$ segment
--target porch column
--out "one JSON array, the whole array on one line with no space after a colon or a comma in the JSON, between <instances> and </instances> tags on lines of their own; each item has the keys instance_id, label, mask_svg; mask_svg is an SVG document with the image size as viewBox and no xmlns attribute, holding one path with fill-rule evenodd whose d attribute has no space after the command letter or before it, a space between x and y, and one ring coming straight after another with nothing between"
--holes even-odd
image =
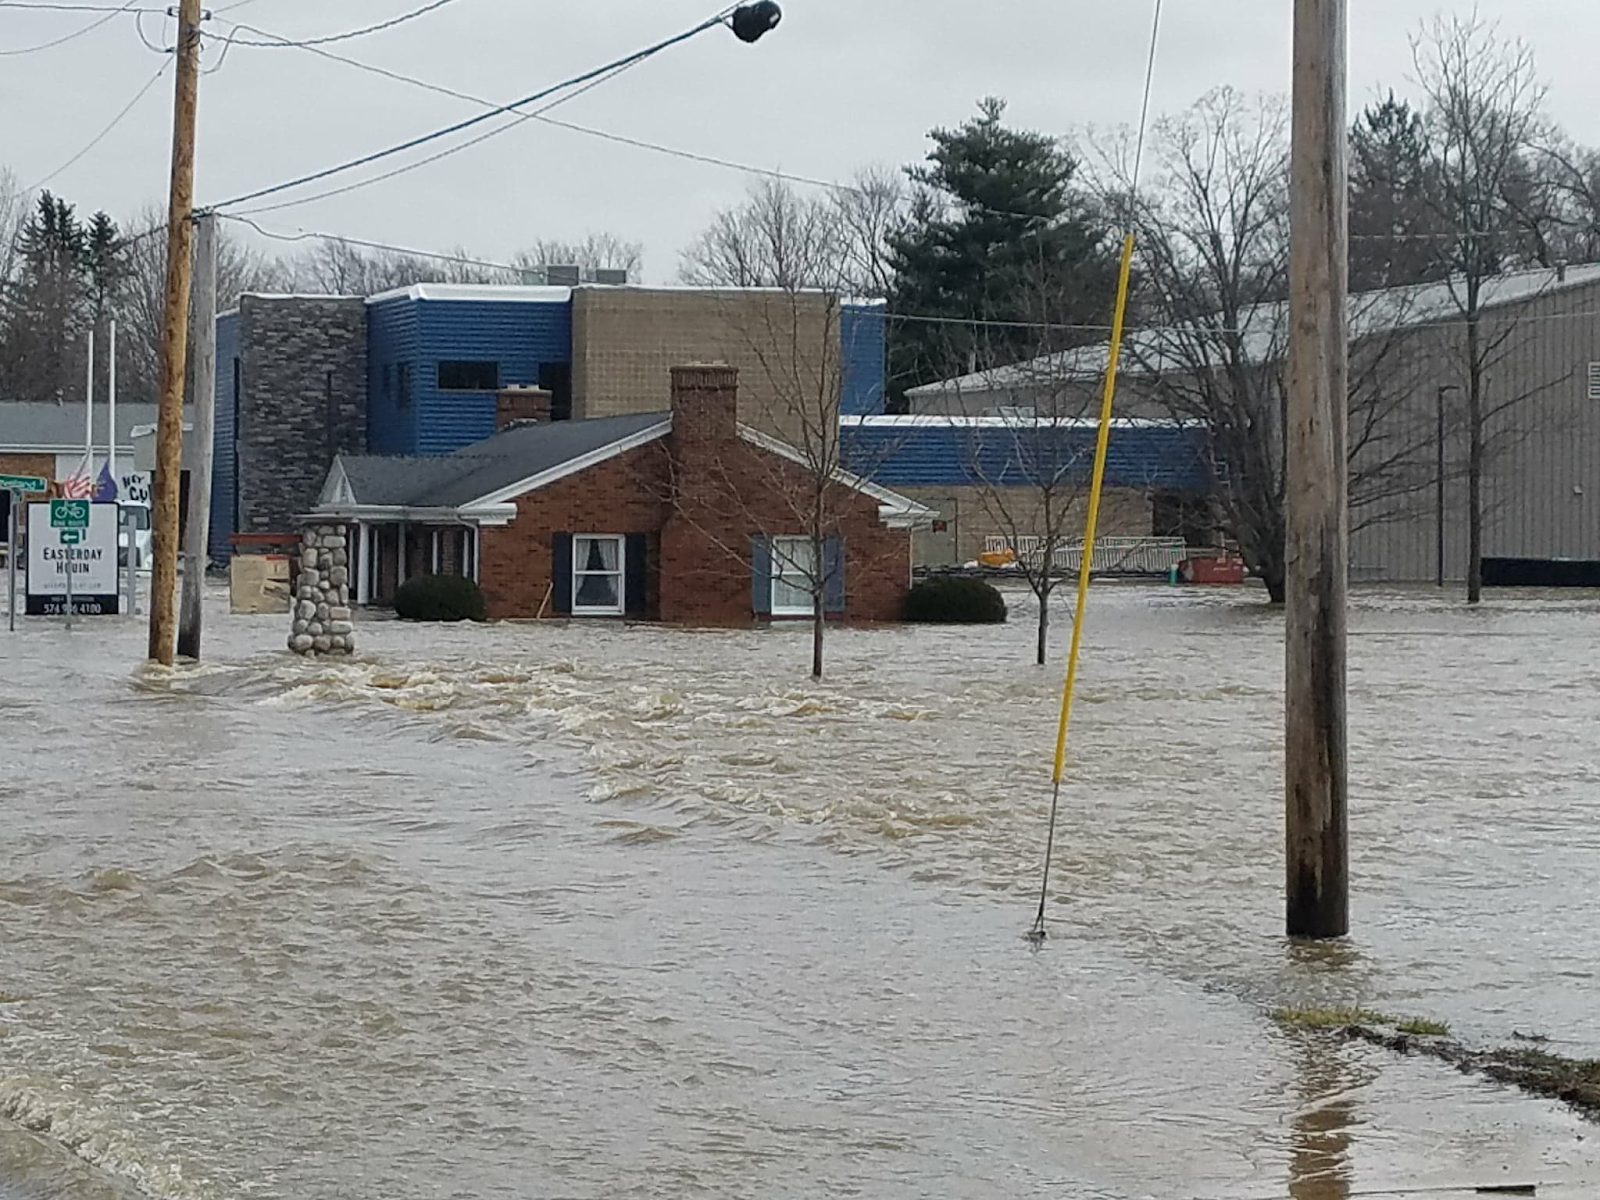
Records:
<instances>
[{"instance_id":1,"label":"porch column","mask_svg":"<svg viewBox=\"0 0 1600 1200\"><path fill-rule=\"evenodd\" d=\"M357 551L359 562L356 595L357 605L364 606L370 604L374 573L372 556L373 536L373 527L365 523L357 523Z\"/></svg>"},{"instance_id":2,"label":"porch column","mask_svg":"<svg viewBox=\"0 0 1600 1200\"><path fill-rule=\"evenodd\" d=\"M400 521L398 527L397 587L404 584L407 578L408 558L408 527L406 522Z\"/></svg>"},{"instance_id":3,"label":"porch column","mask_svg":"<svg viewBox=\"0 0 1600 1200\"><path fill-rule=\"evenodd\" d=\"M431 533L431 573L437 575L440 571L440 541L438 528L434 528Z\"/></svg>"}]
</instances>

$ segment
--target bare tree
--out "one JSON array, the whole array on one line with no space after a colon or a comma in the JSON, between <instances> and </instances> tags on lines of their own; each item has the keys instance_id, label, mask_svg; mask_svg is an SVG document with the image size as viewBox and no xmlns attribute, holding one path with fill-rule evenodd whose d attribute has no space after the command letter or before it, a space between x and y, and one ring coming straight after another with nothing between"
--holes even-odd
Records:
<instances>
[{"instance_id":1,"label":"bare tree","mask_svg":"<svg viewBox=\"0 0 1600 1200\"><path fill-rule=\"evenodd\" d=\"M526 280L542 279L544 268L555 265L577 266L588 275L602 268L625 271L629 282L638 282L642 274L644 249L640 243L627 241L608 233L590 233L578 241L542 240L514 255L512 264Z\"/></svg>"},{"instance_id":2,"label":"bare tree","mask_svg":"<svg viewBox=\"0 0 1600 1200\"><path fill-rule=\"evenodd\" d=\"M1451 296L1465 328L1460 353L1465 384L1468 443L1468 602L1481 600L1484 510L1482 487L1486 454L1485 380L1491 363L1505 352L1515 324L1503 324L1495 336L1486 338L1484 324L1485 296L1494 279L1510 268L1548 257L1541 234L1549 207L1532 160L1549 133L1544 113L1546 89L1539 79L1531 49L1521 41L1502 38L1496 25L1474 15L1439 17L1412 41L1418 81L1425 98L1424 117L1438 182L1438 203L1449 234L1433 239L1434 250L1449 276Z\"/></svg>"},{"instance_id":3,"label":"bare tree","mask_svg":"<svg viewBox=\"0 0 1600 1200\"><path fill-rule=\"evenodd\" d=\"M8 168L0 167L0 294L13 279L16 268L19 238L29 212L29 196L24 191L16 175Z\"/></svg>"},{"instance_id":4,"label":"bare tree","mask_svg":"<svg viewBox=\"0 0 1600 1200\"><path fill-rule=\"evenodd\" d=\"M121 278L115 311L119 321L119 390L125 399L154 403L159 386L166 263L166 211L148 205L135 216L123 253ZM234 307L243 292L284 290L294 285L292 269L248 246L224 228L218 232L218 304L221 311Z\"/></svg>"},{"instance_id":5,"label":"bare tree","mask_svg":"<svg viewBox=\"0 0 1600 1200\"><path fill-rule=\"evenodd\" d=\"M899 179L887 171L869 168L850 185L823 196L803 196L784 181L769 177L753 185L742 204L717 212L710 226L684 254L679 274L684 282L704 286L766 287L790 290L813 288L871 297L886 295L891 281L888 241L902 214L904 191Z\"/></svg>"},{"instance_id":6,"label":"bare tree","mask_svg":"<svg viewBox=\"0 0 1600 1200\"><path fill-rule=\"evenodd\" d=\"M1284 596L1286 496L1285 477L1288 232L1287 117L1279 99L1248 100L1230 89L1205 96L1189 113L1157 123L1150 143L1155 178L1132 211L1139 250L1139 330L1127 340L1123 406L1151 403L1206 432L1208 466L1221 523L1275 603ZM1356 297L1351 304L1350 443L1349 450L1352 527L1357 530L1404 515L1406 499L1436 482L1431 456L1435 435L1417 403L1436 374L1430 341L1410 331L1422 314L1420 289L1393 289ZM1126 198L1129 182L1115 153L1105 155L1109 191Z\"/></svg>"}]
</instances>

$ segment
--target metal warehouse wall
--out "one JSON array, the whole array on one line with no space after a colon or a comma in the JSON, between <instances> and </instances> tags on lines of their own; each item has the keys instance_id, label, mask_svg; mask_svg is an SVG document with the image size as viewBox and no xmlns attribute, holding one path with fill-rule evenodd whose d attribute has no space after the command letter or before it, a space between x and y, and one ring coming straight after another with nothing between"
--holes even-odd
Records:
<instances>
[{"instance_id":1,"label":"metal warehouse wall","mask_svg":"<svg viewBox=\"0 0 1600 1200\"><path fill-rule=\"evenodd\" d=\"M840 307L840 324L842 375L840 410L844 415L879 415L885 411L886 341L887 326L886 309L880 305L846 305Z\"/></svg>"},{"instance_id":2,"label":"metal warehouse wall","mask_svg":"<svg viewBox=\"0 0 1600 1200\"><path fill-rule=\"evenodd\" d=\"M208 534L208 555L212 560L225 561L231 557L230 535L235 531L237 484L236 410L238 398L236 389L235 365L239 357L239 313L235 311L218 316L216 329L215 404L211 513Z\"/></svg>"},{"instance_id":3,"label":"metal warehouse wall","mask_svg":"<svg viewBox=\"0 0 1600 1200\"><path fill-rule=\"evenodd\" d=\"M398 297L368 305L368 452L384 454L413 454L417 452L417 413L415 393L419 371L419 332L417 302L407 297ZM399 394L399 365L410 364L412 396L403 398Z\"/></svg>"},{"instance_id":4,"label":"metal warehouse wall","mask_svg":"<svg viewBox=\"0 0 1600 1200\"><path fill-rule=\"evenodd\" d=\"M442 360L491 360L499 363L499 386L537 382L541 362L571 363L572 357L572 322L570 301L523 301L417 300L417 355L412 378L416 427L414 444L403 453L444 454L494 434L496 400L494 392L441 392L437 386L437 364ZM373 364L381 377L381 364Z\"/></svg>"}]
</instances>

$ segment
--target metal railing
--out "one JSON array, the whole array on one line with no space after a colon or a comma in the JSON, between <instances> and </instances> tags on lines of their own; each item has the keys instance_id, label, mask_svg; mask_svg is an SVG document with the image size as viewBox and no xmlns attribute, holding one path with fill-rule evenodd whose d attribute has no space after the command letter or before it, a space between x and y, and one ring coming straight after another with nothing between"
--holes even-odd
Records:
<instances>
[{"instance_id":1,"label":"metal railing","mask_svg":"<svg viewBox=\"0 0 1600 1200\"><path fill-rule=\"evenodd\" d=\"M1131 537L1097 538L1090 564L1091 574L1166 575L1188 556L1188 547L1183 538ZM985 540L985 553L1002 554L1009 550L1032 569L1042 564L1044 539L1036 536L1024 536L1013 539L990 534ZM1084 543L1080 540L1057 546L1052 556L1051 569L1067 572L1077 572L1083 567Z\"/></svg>"}]
</instances>

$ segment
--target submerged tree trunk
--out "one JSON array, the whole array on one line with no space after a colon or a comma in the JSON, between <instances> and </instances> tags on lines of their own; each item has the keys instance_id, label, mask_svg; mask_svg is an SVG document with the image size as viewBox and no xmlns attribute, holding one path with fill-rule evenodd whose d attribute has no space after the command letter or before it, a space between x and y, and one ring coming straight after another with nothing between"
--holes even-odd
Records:
<instances>
[{"instance_id":1,"label":"submerged tree trunk","mask_svg":"<svg viewBox=\"0 0 1600 1200\"><path fill-rule=\"evenodd\" d=\"M1467 598L1469 605L1481 602L1482 586L1482 540L1483 532L1482 477L1484 461L1483 400L1483 373L1480 351L1480 316L1475 310L1468 316L1467 331L1469 364L1468 399L1469 452L1468 463L1468 555Z\"/></svg>"},{"instance_id":2,"label":"submerged tree trunk","mask_svg":"<svg viewBox=\"0 0 1600 1200\"><path fill-rule=\"evenodd\" d=\"M1049 617L1048 605L1052 589L1050 581L1047 577L1035 591L1038 602L1037 643L1036 648L1036 663L1040 666L1046 665L1047 657Z\"/></svg>"},{"instance_id":3,"label":"submerged tree trunk","mask_svg":"<svg viewBox=\"0 0 1600 1200\"><path fill-rule=\"evenodd\" d=\"M824 597L819 595L814 598L812 668L812 678L822 679L824 670L824 635L826 618L824 608Z\"/></svg>"}]
</instances>

